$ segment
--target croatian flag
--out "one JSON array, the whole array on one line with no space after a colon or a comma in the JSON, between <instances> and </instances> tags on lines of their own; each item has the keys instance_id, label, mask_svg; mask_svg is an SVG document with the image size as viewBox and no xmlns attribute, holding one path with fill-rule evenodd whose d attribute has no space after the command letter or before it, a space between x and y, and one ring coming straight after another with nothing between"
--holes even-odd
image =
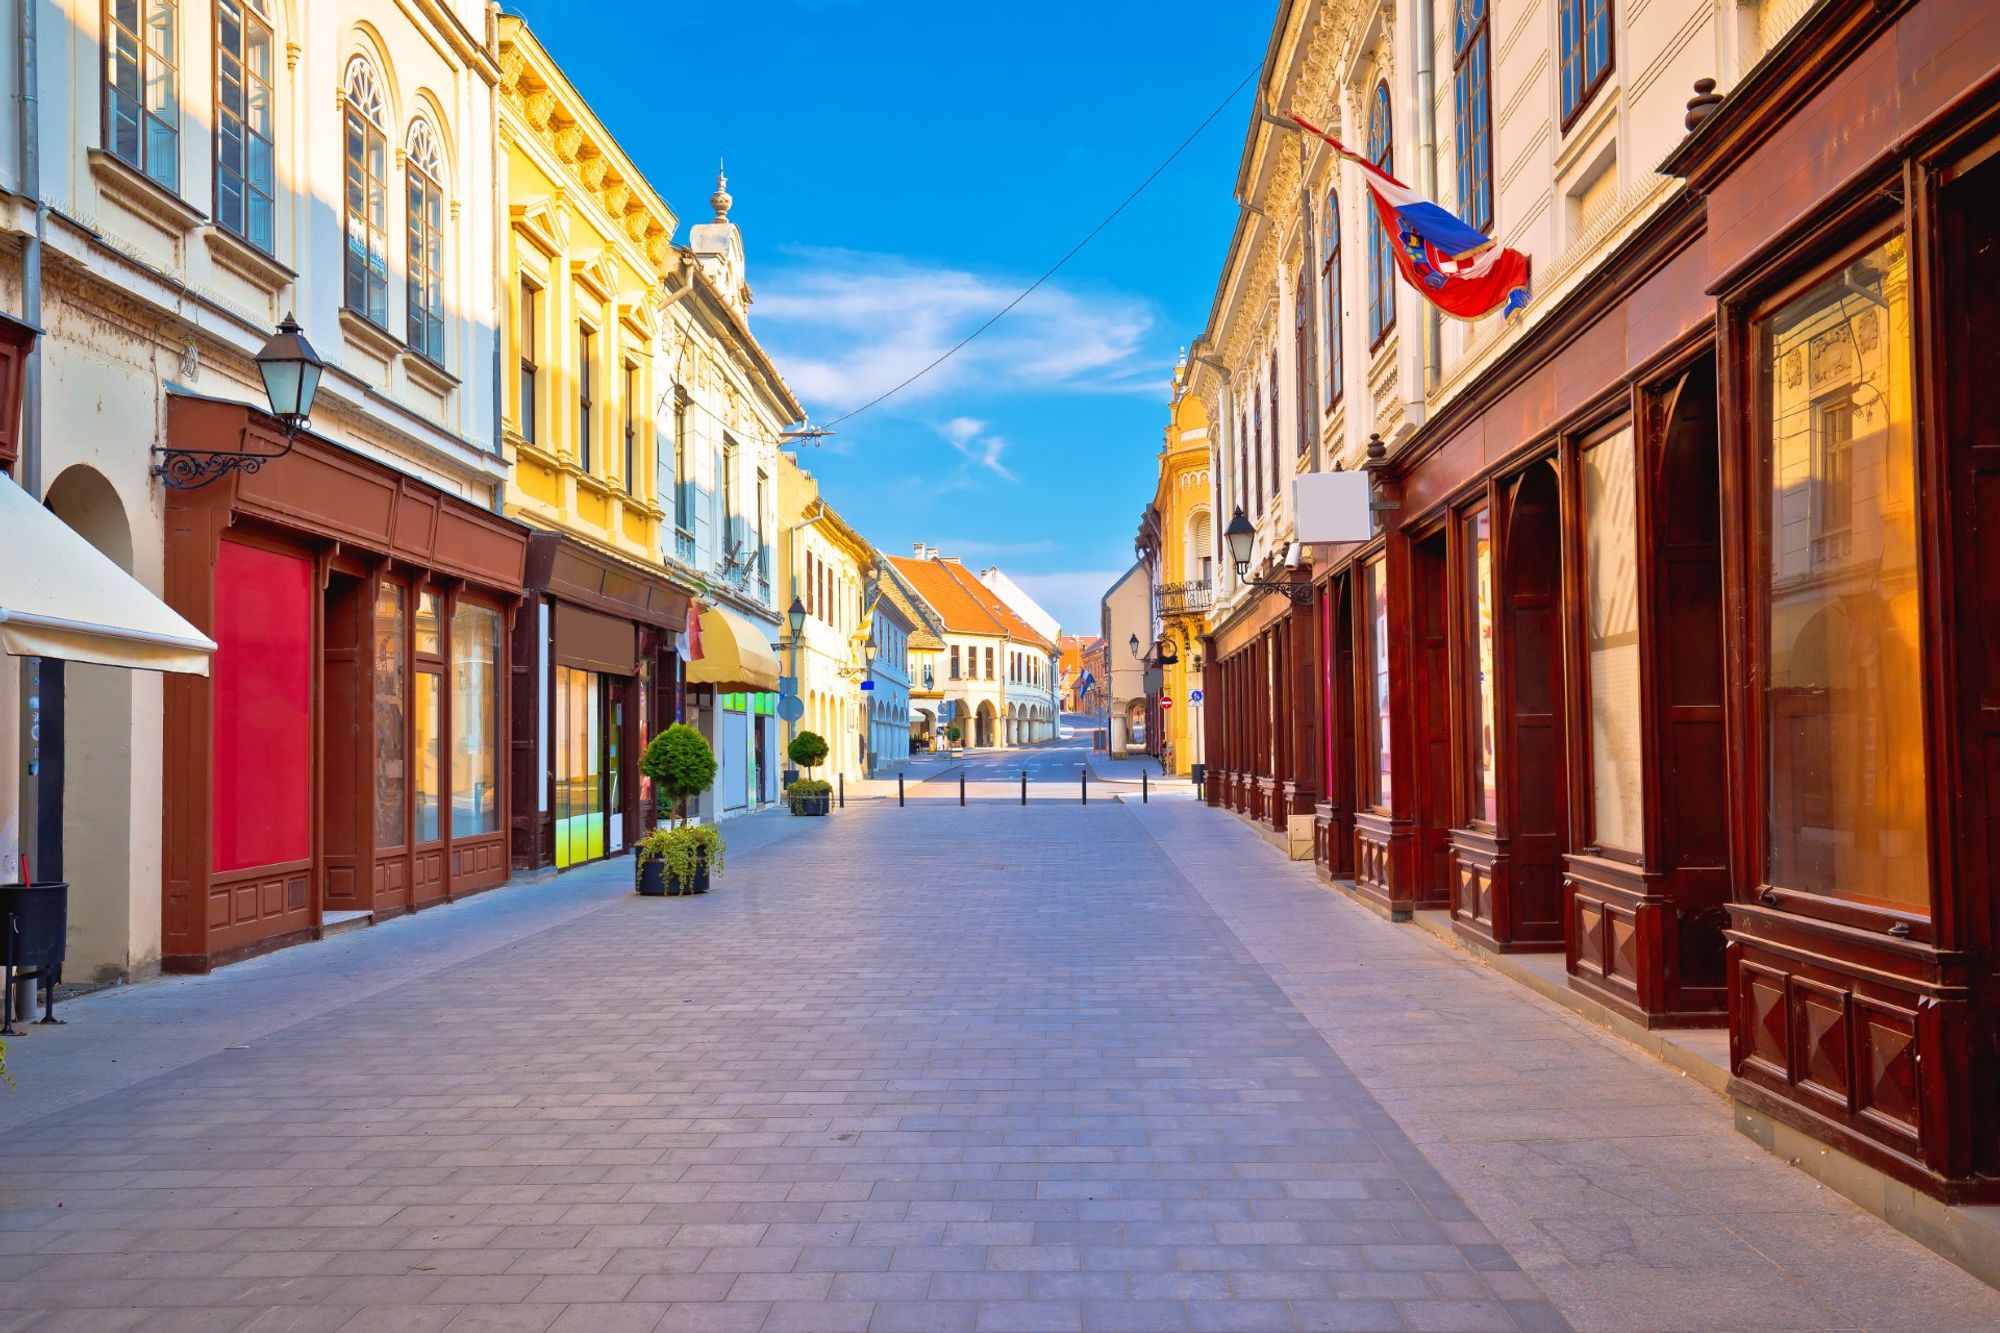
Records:
<instances>
[{"instance_id":1,"label":"croatian flag","mask_svg":"<svg viewBox=\"0 0 2000 1333\"><path fill-rule=\"evenodd\" d=\"M1290 119L1303 130L1321 139L1360 168L1381 225L1396 242L1390 247L1403 278L1445 313L1468 321L1496 312L1509 317L1525 306L1529 298L1529 260L1518 251L1503 247L1432 200L1422 196L1294 113Z\"/></svg>"}]
</instances>

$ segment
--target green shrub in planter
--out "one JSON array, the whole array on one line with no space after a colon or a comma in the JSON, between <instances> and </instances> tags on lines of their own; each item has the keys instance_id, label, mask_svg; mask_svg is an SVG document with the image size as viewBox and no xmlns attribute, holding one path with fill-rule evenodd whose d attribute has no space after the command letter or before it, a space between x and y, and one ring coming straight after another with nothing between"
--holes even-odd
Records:
<instances>
[{"instance_id":1,"label":"green shrub in planter","mask_svg":"<svg viewBox=\"0 0 2000 1333\"><path fill-rule=\"evenodd\" d=\"M687 802L707 789L715 778L717 762L711 747L698 730L685 724L676 723L655 737L647 746L639 762L639 771L654 780L659 813L672 815L678 824L685 824Z\"/></svg>"},{"instance_id":2,"label":"green shrub in planter","mask_svg":"<svg viewBox=\"0 0 2000 1333\"><path fill-rule=\"evenodd\" d=\"M792 813L796 815L825 815L829 813L833 788L832 784L823 780L803 779L791 783L786 789L786 794Z\"/></svg>"},{"instance_id":3,"label":"green shrub in planter","mask_svg":"<svg viewBox=\"0 0 2000 1333\"><path fill-rule=\"evenodd\" d=\"M793 739L788 748L788 756L794 764L809 771L817 768L826 759L829 749L827 742L819 735L810 731L801 731Z\"/></svg>"},{"instance_id":4,"label":"green shrub in planter","mask_svg":"<svg viewBox=\"0 0 2000 1333\"><path fill-rule=\"evenodd\" d=\"M705 824L656 830L642 837L635 846L637 891L648 896L680 896L706 892L711 875L719 875L724 868L725 845L717 829Z\"/></svg>"}]
</instances>

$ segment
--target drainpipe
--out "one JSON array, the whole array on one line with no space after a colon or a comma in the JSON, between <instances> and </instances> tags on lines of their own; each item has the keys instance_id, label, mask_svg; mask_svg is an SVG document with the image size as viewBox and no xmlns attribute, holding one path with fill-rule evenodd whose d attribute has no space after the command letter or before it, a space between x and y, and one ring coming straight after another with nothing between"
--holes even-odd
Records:
<instances>
[{"instance_id":1,"label":"drainpipe","mask_svg":"<svg viewBox=\"0 0 2000 1333\"><path fill-rule=\"evenodd\" d=\"M1415 84L1415 125L1419 154L1419 191L1427 198L1435 200L1438 194L1435 104L1433 0L1413 0L1412 22L1416 33L1414 74ZM1421 350L1424 388L1427 394L1438 383L1441 334L1440 310L1432 302L1424 301L1425 316Z\"/></svg>"},{"instance_id":2,"label":"drainpipe","mask_svg":"<svg viewBox=\"0 0 2000 1333\"><path fill-rule=\"evenodd\" d=\"M48 210L40 189L39 118L37 44L37 0L17 0L19 105L18 134L19 171L18 190L34 207L34 227L24 241L22 252L22 321L39 328L42 323L42 256ZM42 490L41 338L37 338L25 365L21 427L21 483L24 490L39 500Z\"/></svg>"}]
</instances>

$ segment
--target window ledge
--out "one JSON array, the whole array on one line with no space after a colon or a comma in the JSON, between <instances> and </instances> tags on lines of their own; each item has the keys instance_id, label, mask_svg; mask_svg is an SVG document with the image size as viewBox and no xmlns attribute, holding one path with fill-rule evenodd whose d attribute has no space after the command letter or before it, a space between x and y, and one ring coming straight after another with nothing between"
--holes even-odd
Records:
<instances>
[{"instance_id":1,"label":"window ledge","mask_svg":"<svg viewBox=\"0 0 2000 1333\"><path fill-rule=\"evenodd\" d=\"M403 349L395 337L359 313L343 306L339 312L339 322L346 341L375 359L385 363L396 357Z\"/></svg>"},{"instance_id":2,"label":"window ledge","mask_svg":"<svg viewBox=\"0 0 2000 1333\"><path fill-rule=\"evenodd\" d=\"M171 235L185 236L207 220L206 214L136 168L104 149L93 147L87 153L89 168L102 193L145 218Z\"/></svg>"},{"instance_id":3,"label":"window ledge","mask_svg":"<svg viewBox=\"0 0 2000 1333\"><path fill-rule=\"evenodd\" d=\"M564 470L573 473L579 486L601 496L624 498L622 487L617 486L610 480L585 471L566 460Z\"/></svg>"},{"instance_id":4,"label":"window ledge","mask_svg":"<svg viewBox=\"0 0 2000 1333\"><path fill-rule=\"evenodd\" d=\"M218 224L210 223L202 231L210 256L218 266L237 275L268 294L276 295L297 279L297 273L268 253Z\"/></svg>"},{"instance_id":5,"label":"window ledge","mask_svg":"<svg viewBox=\"0 0 2000 1333\"><path fill-rule=\"evenodd\" d=\"M460 380L442 366L413 350L405 348L398 355L406 374L412 383L442 398L446 397L461 384Z\"/></svg>"}]
</instances>

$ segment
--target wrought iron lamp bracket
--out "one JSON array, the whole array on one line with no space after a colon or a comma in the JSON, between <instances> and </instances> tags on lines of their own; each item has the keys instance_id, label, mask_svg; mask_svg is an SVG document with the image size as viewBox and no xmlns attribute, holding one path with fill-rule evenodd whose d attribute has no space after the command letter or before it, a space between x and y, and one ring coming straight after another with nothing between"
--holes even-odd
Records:
<instances>
[{"instance_id":1,"label":"wrought iron lamp bracket","mask_svg":"<svg viewBox=\"0 0 2000 1333\"><path fill-rule=\"evenodd\" d=\"M234 470L255 475L265 464L277 461L292 452L297 436L310 427L303 422L284 430L284 448L271 452L246 452L240 449L222 450L202 450L156 445L150 450L158 459L150 470L167 488L186 491L202 488L222 478Z\"/></svg>"}]
</instances>

